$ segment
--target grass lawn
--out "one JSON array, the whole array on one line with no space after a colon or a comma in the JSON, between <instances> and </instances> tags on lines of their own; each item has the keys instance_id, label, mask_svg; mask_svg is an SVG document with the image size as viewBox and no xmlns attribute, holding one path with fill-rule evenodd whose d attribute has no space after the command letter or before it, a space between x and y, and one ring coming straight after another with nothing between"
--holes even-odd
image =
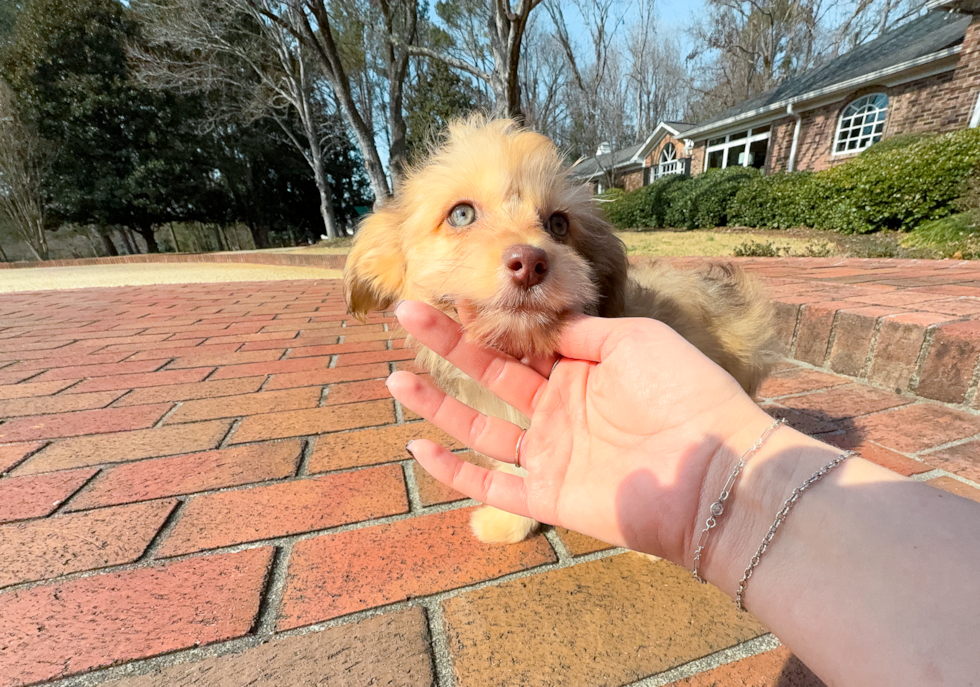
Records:
<instances>
[{"instance_id":1,"label":"grass lawn","mask_svg":"<svg viewBox=\"0 0 980 687\"><path fill-rule=\"evenodd\" d=\"M642 256L706 256L715 257L734 256L736 247L746 243L764 243L771 242L773 246L787 249L792 254L803 254L808 247L815 249L828 245L828 241L822 238L797 238L789 237L784 233L773 236L762 233L740 233L703 230L681 232L663 231L631 232L617 232L618 237L626 244L628 254Z\"/></svg>"}]
</instances>

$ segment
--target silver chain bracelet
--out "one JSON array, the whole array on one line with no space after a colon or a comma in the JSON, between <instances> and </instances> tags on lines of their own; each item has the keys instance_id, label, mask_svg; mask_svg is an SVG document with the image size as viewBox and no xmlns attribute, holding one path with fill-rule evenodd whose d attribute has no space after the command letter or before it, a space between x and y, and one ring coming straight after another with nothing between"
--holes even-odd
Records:
<instances>
[{"instance_id":1,"label":"silver chain bracelet","mask_svg":"<svg viewBox=\"0 0 980 687\"><path fill-rule=\"evenodd\" d=\"M784 503L783 507L777 514L774 522L747 568L739 584L736 597L736 603L739 610L745 611L743 600L746 586L761 558L772 541L778 529L804 491L841 464L848 458L855 455L855 451L847 451L818 470L799 487L791 495Z\"/></svg>"},{"instance_id":2,"label":"silver chain bracelet","mask_svg":"<svg viewBox=\"0 0 980 687\"><path fill-rule=\"evenodd\" d=\"M782 419L776 419L763 433L753 446L744 453L735 467L718 499L709 508L709 516L699 539L698 547L695 552L693 563L693 575L700 583L706 583L699 573L699 567L702 555L710 530L717 526L717 520L724 512L724 505L730 495L735 482L746 464L747 459L757 452L769 437L780 425L786 422Z\"/></svg>"}]
</instances>

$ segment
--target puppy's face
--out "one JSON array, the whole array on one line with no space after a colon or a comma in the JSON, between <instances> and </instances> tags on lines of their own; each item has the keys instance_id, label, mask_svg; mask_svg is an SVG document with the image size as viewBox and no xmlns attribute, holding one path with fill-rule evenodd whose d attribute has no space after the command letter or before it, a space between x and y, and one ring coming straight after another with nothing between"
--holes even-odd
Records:
<instances>
[{"instance_id":1,"label":"puppy's face","mask_svg":"<svg viewBox=\"0 0 980 687\"><path fill-rule=\"evenodd\" d=\"M622 310L626 270L625 251L595 207L589 188L569 182L554 145L546 137L518 129L511 121L471 121L450 126L445 144L421 167L411 173L395 198L363 222L345 267L345 289L349 308L358 317L400 299L423 300L463 320L469 338L519 356L553 351L564 319L573 311L614 316Z\"/></svg>"}]
</instances>

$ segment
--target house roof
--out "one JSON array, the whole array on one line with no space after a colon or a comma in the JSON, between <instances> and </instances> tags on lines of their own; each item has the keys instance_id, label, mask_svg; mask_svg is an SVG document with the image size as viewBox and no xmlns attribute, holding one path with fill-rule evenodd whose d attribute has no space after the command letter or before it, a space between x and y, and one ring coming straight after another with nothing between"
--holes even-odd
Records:
<instances>
[{"instance_id":1,"label":"house roof","mask_svg":"<svg viewBox=\"0 0 980 687\"><path fill-rule=\"evenodd\" d=\"M958 51L971 20L969 15L940 11L931 11L821 66L786 80L774 88L741 102L717 116L699 124L687 132L689 138L703 139L718 130L771 111L770 120L783 115L787 105L798 104L839 91L844 92L875 83L902 71L912 70L953 55Z\"/></svg>"},{"instance_id":2,"label":"house roof","mask_svg":"<svg viewBox=\"0 0 980 687\"><path fill-rule=\"evenodd\" d=\"M679 137L694 126L688 123L663 121L659 123L653 132L645 141L614 152L586 159L581 161L572 168L571 176L575 178L591 178L611 170L621 171L633 166L642 166L643 162L651 150L665 134L669 134Z\"/></svg>"}]
</instances>

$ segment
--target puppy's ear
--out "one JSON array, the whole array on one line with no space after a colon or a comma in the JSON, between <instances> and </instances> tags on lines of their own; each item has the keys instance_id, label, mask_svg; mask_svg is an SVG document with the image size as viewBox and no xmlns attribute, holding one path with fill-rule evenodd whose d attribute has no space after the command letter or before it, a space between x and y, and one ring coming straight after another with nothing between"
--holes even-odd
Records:
<instances>
[{"instance_id":1,"label":"puppy's ear","mask_svg":"<svg viewBox=\"0 0 980 687\"><path fill-rule=\"evenodd\" d=\"M406 266L400 238L400 222L396 211L381 209L362 220L344 268L344 279L345 297L349 312L361 320L371 311L385 309L398 298L403 290Z\"/></svg>"},{"instance_id":2,"label":"puppy's ear","mask_svg":"<svg viewBox=\"0 0 980 687\"><path fill-rule=\"evenodd\" d=\"M611 226L598 214L591 214L582 218L583 237L580 251L591 263L596 273L596 283L600 296L597 315L601 317L620 317L624 314L628 281L628 262L624 244L613 232Z\"/></svg>"}]
</instances>

